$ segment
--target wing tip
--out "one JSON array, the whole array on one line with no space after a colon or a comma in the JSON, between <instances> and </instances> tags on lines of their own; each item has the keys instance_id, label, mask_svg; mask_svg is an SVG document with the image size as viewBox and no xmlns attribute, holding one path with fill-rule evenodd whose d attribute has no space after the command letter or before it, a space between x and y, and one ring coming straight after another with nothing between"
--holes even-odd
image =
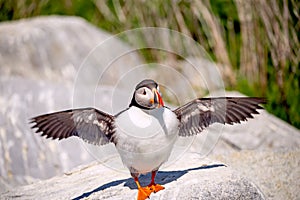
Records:
<instances>
[{"instance_id":1,"label":"wing tip","mask_svg":"<svg viewBox=\"0 0 300 200\"><path fill-rule=\"evenodd\" d=\"M268 103L268 99L265 97L247 97L256 101L256 103L261 104L267 104ZM260 107L260 109L263 109L263 107Z\"/></svg>"}]
</instances>

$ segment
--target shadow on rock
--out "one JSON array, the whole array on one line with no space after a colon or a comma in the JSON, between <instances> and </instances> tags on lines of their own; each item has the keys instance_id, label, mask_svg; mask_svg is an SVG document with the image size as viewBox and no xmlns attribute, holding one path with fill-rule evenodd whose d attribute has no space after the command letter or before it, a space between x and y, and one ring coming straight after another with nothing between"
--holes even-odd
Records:
<instances>
[{"instance_id":1,"label":"shadow on rock","mask_svg":"<svg viewBox=\"0 0 300 200\"><path fill-rule=\"evenodd\" d=\"M159 171L157 174L156 179L156 183L163 185L167 184L174 181L191 171L208 169L212 168L221 167L227 167L223 164L212 164L214 165L201 166L199 167L176 171ZM116 186L121 184L124 183L124 186L128 187L131 189L137 189L137 187L133 179L132 178L128 178L126 179L118 180L107 183L89 192L84 193L81 195L77 197L73 198L73 200L79 200L88 197L94 193L104 190L108 188ZM139 179L140 182L142 186L147 185L150 183L151 177L151 173L146 174L148 175L141 175Z\"/></svg>"}]
</instances>

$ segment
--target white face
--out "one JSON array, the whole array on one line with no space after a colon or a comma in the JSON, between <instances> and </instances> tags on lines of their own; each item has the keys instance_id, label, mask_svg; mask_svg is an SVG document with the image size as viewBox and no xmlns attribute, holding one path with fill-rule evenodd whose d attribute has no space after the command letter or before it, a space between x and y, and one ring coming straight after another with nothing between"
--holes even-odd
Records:
<instances>
[{"instance_id":1,"label":"white face","mask_svg":"<svg viewBox=\"0 0 300 200\"><path fill-rule=\"evenodd\" d=\"M135 99L138 104L144 107L150 108L155 108L156 106L154 102L154 96L155 94L150 89L146 87L143 87L136 90L135 95Z\"/></svg>"}]
</instances>

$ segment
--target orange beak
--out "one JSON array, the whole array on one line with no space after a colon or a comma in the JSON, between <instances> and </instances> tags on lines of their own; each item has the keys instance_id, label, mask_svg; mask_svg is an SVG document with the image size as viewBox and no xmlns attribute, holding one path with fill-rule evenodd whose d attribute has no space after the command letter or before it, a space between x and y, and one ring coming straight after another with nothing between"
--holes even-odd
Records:
<instances>
[{"instance_id":1,"label":"orange beak","mask_svg":"<svg viewBox=\"0 0 300 200\"><path fill-rule=\"evenodd\" d=\"M164 106L164 103L160 94L157 90L158 89L153 89L153 93L155 94L154 97L154 103L158 104L157 108L158 107L159 108Z\"/></svg>"}]
</instances>

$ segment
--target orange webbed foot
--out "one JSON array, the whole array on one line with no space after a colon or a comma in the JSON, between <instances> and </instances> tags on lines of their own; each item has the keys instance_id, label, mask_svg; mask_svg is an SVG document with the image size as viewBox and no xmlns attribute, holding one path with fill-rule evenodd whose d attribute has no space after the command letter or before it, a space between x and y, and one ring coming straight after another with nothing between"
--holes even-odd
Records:
<instances>
[{"instance_id":1,"label":"orange webbed foot","mask_svg":"<svg viewBox=\"0 0 300 200\"><path fill-rule=\"evenodd\" d=\"M137 200L145 200L150 197L150 195L153 191L152 192L151 188L147 187L141 187L139 188L138 189L138 195Z\"/></svg>"},{"instance_id":2,"label":"orange webbed foot","mask_svg":"<svg viewBox=\"0 0 300 200\"><path fill-rule=\"evenodd\" d=\"M136 184L138 188L138 193L137 200L145 200L150 197L151 193L153 192L155 193L161 190L166 189L164 187L160 185L155 183L154 178L155 180L156 172L158 171L152 171L151 183L146 187L141 187L140 182L139 184L138 176L133 174L132 175L134 178Z\"/></svg>"},{"instance_id":3,"label":"orange webbed foot","mask_svg":"<svg viewBox=\"0 0 300 200\"><path fill-rule=\"evenodd\" d=\"M152 192L156 193L157 192L161 190L166 189L164 187L158 184L152 183L148 185L148 186Z\"/></svg>"}]
</instances>

